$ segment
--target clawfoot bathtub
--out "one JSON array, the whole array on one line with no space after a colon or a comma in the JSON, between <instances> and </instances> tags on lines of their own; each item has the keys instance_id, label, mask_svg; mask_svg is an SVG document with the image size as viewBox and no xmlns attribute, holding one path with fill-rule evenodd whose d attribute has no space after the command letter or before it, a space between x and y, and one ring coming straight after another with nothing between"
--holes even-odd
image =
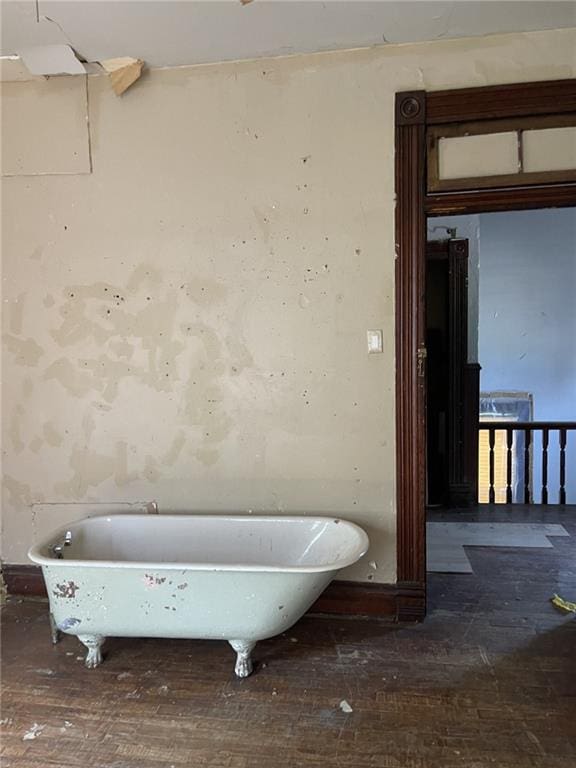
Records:
<instances>
[{"instance_id":1,"label":"clawfoot bathtub","mask_svg":"<svg viewBox=\"0 0 576 768\"><path fill-rule=\"evenodd\" d=\"M117 515L85 519L57 532L29 551L30 560L41 565L49 596L52 637L55 643L60 632L75 635L87 647L86 667L97 667L102 661L101 648L106 636L226 639L237 654L235 674L243 678L252 673L252 650L258 641L284 632L306 612L339 570L356 562L368 549L368 537L362 529L347 521L325 517L182 515Z\"/></svg>"}]
</instances>

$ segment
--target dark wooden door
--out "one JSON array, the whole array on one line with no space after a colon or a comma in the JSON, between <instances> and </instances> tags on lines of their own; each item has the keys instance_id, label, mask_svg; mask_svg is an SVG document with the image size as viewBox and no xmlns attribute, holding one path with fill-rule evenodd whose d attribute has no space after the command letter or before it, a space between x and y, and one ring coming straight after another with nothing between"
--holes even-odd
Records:
<instances>
[{"instance_id":1,"label":"dark wooden door","mask_svg":"<svg viewBox=\"0 0 576 768\"><path fill-rule=\"evenodd\" d=\"M468 300L467 285L468 263L468 241L462 238L428 243L426 265L426 314L428 361L427 400L427 501L429 505L466 506L477 503L477 462L479 394L479 365L468 363Z\"/></svg>"}]
</instances>

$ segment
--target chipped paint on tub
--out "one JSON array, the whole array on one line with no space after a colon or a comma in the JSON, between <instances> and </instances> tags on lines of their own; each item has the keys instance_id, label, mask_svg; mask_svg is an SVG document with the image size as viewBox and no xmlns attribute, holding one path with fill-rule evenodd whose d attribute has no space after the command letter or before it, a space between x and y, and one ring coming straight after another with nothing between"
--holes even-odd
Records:
<instances>
[{"instance_id":1,"label":"chipped paint on tub","mask_svg":"<svg viewBox=\"0 0 576 768\"><path fill-rule=\"evenodd\" d=\"M67 598L71 599L75 598L77 592L79 588L77 584L71 580L66 582L56 584L52 594L56 597L61 598Z\"/></svg>"},{"instance_id":2,"label":"chipped paint on tub","mask_svg":"<svg viewBox=\"0 0 576 768\"><path fill-rule=\"evenodd\" d=\"M148 574L145 574L142 580L146 588L151 589L155 588L162 585L166 581L166 577L159 577Z\"/></svg>"},{"instance_id":3,"label":"chipped paint on tub","mask_svg":"<svg viewBox=\"0 0 576 768\"><path fill-rule=\"evenodd\" d=\"M73 617L68 617L58 624L57 627L59 630L64 632L76 626L81 623L81 619Z\"/></svg>"}]
</instances>

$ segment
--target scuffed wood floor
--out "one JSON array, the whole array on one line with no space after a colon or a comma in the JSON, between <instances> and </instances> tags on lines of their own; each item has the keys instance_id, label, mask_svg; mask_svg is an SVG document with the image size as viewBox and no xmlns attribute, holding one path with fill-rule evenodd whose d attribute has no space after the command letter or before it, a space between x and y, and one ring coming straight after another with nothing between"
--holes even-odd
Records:
<instances>
[{"instance_id":1,"label":"scuffed wood floor","mask_svg":"<svg viewBox=\"0 0 576 768\"><path fill-rule=\"evenodd\" d=\"M234 654L224 642L112 639L107 642L105 663L96 670L84 669L81 643L68 636L54 648L50 643L46 602L10 600L3 612L2 681L2 768L14 768L333 768L574 768L576 764L576 621L553 608L548 600L555 591L572 600L576 599L575 511L548 520L565 524L572 537L553 540L554 550L469 549L475 575L432 575L429 617L423 625L397 626L381 622L307 617L284 636L261 643L256 649L257 673L242 682L233 677ZM354 711L345 714L338 705L345 699Z\"/></svg>"}]
</instances>

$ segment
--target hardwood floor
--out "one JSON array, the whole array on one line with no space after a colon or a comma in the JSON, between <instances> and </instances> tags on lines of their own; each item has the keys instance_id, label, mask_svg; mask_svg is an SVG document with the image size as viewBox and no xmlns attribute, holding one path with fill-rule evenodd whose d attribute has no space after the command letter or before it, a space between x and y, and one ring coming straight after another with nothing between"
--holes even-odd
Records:
<instances>
[{"instance_id":1,"label":"hardwood floor","mask_svg":"<svg viewBox=\"0 0 576 768\"><path fill-rule=\"evenodd\" d=\"M563 524L572 537L553 539L554 550L469 548L475 574L430 576L429 616L422 625L393 625L382 622L306 617L287 634L256 646L257 673L242 681L233 678L233 652L223 642L115 639L107 641L105 663L96 670L84 669L82 646L70 636L54 647L50 644L46 602L11 599L3 611L2 680L2 768L321 768L574 768L576 764L576 620L560 613L548 602L554 592L576 600L576 513L572 510L554 510L538 519ZM353 711L346 714L338 706L346 699ZM36 737L24 739L36 725Z\"/></svg>"}]
</instances>

